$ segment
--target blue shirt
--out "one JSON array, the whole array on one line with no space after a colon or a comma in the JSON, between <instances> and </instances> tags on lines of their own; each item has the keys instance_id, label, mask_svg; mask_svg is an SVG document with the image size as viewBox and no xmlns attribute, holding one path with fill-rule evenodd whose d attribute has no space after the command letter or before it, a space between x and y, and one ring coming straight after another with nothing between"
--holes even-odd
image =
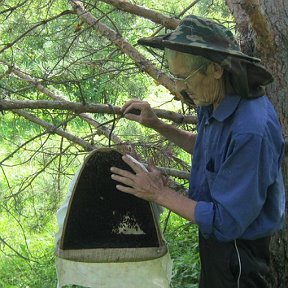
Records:
<instances>
[{"instance_id":1,"label":"blue shirt","mask_svg":"<svg viewBox=\"0 0 288 288\"><path fill-rule=\"evenodd\" d=\"M284 138L274 108L266 96L253 99L244 99L237 96L226 96L213 113L211 105L200 107L198 111L198 135L194 150L190 180L189 197L197 202L195 210L195 220L202 234L206 238L213 237L221 241L228 241L236 239L255 239L267 236L280 229L283 225L285 205L285 192L281 170L281 162L284 151Z\"/></svg>"}]
</instances>

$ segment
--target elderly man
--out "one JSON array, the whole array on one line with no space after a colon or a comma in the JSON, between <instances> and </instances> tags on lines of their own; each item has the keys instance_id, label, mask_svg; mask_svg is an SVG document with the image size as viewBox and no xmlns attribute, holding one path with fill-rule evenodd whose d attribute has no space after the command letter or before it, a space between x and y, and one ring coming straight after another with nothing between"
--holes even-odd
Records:
<instances>
[{"instance_id":1,"label":"elderly man","mask_svg":"<svg viewBox=\"0 0 288 288\"><path fill-rule=\"evenodd\" d=\"M281 171L284 142L280 125L273 107L265 94L263 87L272 82L272 75L259 63L259 59L251 57L242 53L231 32L223 26L210 20L194 16L188 16L182 20L176 30L161 37L141 39L139 43L156 48L165 49L170 72L175 81L176 88L181 96L181 100L188 105L198 105L198 121L197 135L171 126L158 119L147 102L133 99L123 106L123 113L127 119L133 120L155 130L189 153L193 154L193 159L188 197L179 194L168 187L163 177L153 166L147 172L127 157L122 158L131 166L135 174L113 167L111 177L118 182L117 189L166 207L199 226L199 242L201 265L200 288L269 288L269 241L271 235L282 227L284 218L285 193ZM131 114L132 109L139 109L139 115Z\"/></svg>"}]
</instances>

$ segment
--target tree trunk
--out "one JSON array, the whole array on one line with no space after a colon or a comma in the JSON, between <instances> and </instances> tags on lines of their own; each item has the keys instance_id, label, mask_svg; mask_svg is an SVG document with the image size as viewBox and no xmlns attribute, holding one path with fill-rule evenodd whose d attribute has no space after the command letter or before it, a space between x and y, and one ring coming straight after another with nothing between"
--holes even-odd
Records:
<instances>
[{"instance_id":1,"label":"tree trunk","mask_svg":"<svg viewBox=\"0 0 288 288\"><path fill-rule=\"evenodd\" d=\"M275 106L282 124L285 137L288 135L288 102L287 98L288 76L287 78L288 70L288 2L285 0L265 0L261 1L257 0L242 0L236 2L232 0L225 0L235 18L238 30L241 35L242 50L249 54L261 58L263 65L267 67L274 76L274 83L267 87L267 93L271 100ZM275 282L274 287L279 288L288 287L288 248L288 236L287 223L288 213L286 204L286 225L284 229L273 237L271 245L273 273ZM285 182L285 188L288 184L288 156L286 151L283 167L283 171ZM288 193L286 187L286 198Z\"/></svg>"}]
</instances>

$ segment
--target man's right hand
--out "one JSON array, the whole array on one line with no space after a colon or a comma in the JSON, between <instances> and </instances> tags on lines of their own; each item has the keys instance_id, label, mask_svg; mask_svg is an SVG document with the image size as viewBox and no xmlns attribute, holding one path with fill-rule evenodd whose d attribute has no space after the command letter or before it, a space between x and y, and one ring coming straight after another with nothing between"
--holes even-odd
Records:
<instances>
[{"instance_id":1,"label":"man's right hand","mask_svg":"<svg viewBox=\"0 0 288 288\"><path fill-rule=\"evenodd\" d=\"M167 139L171 141L184 150L189 153L193 151L196 139L196 134L183 130L179 129L172 125L166 123L160 120L154 112L148 102L136 99L135 100L131 100L126 103L121 109L121 111L126 119L132 120L137 122L149 128L153 129L159 133Z\"/></svg>"},{"instance_id":2,"label":"man's right hand","mask_svg":"<svg viewBox=\"0 0 288 288\"><path fill-rule=\"evenodd\" d=\"M147 127L154 129L156 129L162 122L156 115L147 101L137 100L139 99L135 99L127 102L126 103L121 109L121 111L126 119L132 120L137 122Z\"/></svg>"}]
</instances>

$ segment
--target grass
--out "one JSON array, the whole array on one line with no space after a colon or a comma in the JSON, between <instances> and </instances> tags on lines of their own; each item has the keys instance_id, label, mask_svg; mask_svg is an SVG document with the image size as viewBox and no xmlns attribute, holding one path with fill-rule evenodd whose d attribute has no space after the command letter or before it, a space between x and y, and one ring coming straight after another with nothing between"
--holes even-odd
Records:
<instances>
[{"instance_id":1,"label":"grass","mask_svg":"<svg viewBox=\"0 0 288 288\"><path fill-rule=\"evenodd\" d=\"M180 217L173 213L170 214L166 211L162 216L162 225L167 227L163 227L164 231L165 229L164 236L167 242L171 257L173 260L173 272L171 284L171 288L194 288L198 287L198 282L200 267L200 263L198 249L198 231L197 227L186 220ZM169 217L168 225L164 224L167 217Z\"/></svg>"},{"instance_id":2,"label":"grass","mask_svg":"<svg viewBox=\"0 0 288 288\"><path fill-rule=\"evenodd\" d=\"M2 231L11 247L13 247L14 251L0 242L0 288L55 288L57 283L55 267L54 246L54 241L53 236L55 232L53 225L48 225L47 229L26 235L29 249L23 244L21 235L16 233L17 227L5 227L6 231ZM171 284L171 288L194 288L198 287L199 266L198 243L198 233L197 228L182 218L172 213L169 216L169 221L165 224L169 213L165 210L161 218L161 222L162 228L166 230L164 234L173 262L173 274ZM9 235L8 229L14 233ZM75 285L69 287L80 287ZM6 224L10 219L6 219ZM19 255L14 252L17 251Z\"/></svg>"}]
</instances>

